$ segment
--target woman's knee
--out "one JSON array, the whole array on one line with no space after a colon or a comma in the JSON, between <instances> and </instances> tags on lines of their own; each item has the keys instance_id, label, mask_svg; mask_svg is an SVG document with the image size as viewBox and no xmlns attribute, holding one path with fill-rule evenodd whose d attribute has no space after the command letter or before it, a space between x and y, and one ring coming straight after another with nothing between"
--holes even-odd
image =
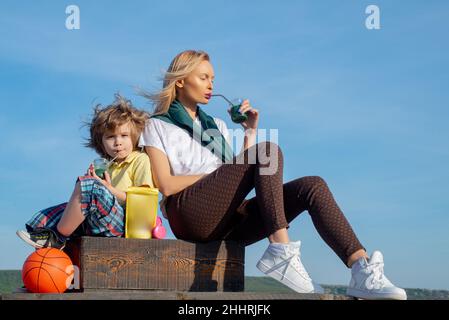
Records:
<instances>
[{"instance_id":1,"label":"woman's knee","mask_svg":"<svg viewBox=\"0 0 449 320\"><path fill-rule=\"evenodd\" d=\"M305 186L307 190L315 192L320 192L326 190L328 190L328 185L326 181L320 176L305 176L307 177L303 177L299 183L304 186Z\"/></svg>"},{"instance_id":2,"label":"woman's knee","mask_svg":"<svg viewBox=\"0 0 449 320\"><path fill-rule=\"evenodd\" d=\"M322 189L323 187L327 188L327 184L326 182L322 177L318 176L305 176L296 179L290 182L289 182L288 186L289 188L293 188L295 190L299 190L305 194L308 194L310 191Z\"/></svg>"},{"instance_id":3,"label":"woman's knee","mask_svg":"<svg viewBox=\"0 0 449 320\"><path fill-rule=\"evenodd\" d=\"M327 182L320 176L310 176L311 182L314 186L327 186Z\"/></svg>"}]
</instances>

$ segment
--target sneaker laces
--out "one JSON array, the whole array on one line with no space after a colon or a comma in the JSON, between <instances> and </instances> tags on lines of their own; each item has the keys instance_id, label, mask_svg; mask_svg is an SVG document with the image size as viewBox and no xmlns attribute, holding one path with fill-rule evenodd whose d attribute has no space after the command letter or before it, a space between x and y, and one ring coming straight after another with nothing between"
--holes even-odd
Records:
<instances>
[{"instance_id":1,"label":"sneaker laces","mask_svg":"<svg viewBox=\"0 0 449 320\"><path fill-rule=\"evenodd\" d=\"M293 268L297 271L306 279L310 281L312 281L312 280L307 272L304 267L300 259L300 253L299 248L294 248L296 249L291 249L287 250L287 253L291 255L286 261L287 261L287 266L284 270L283 274L283 278L288 267L292 264Z\"/></svg>"},{"instance_id":2,"label":"sneaker laces","mask_svg":"<svg viewBox=\"0 0 449 320\"><path fill-rule=\"evenodd\" d=\"M384 275L384 264L383 262L380 262L376 263L370 264L366 267L368 272L373 274L373 276L371 280L371 284L372 284L374 288L379 289L383 288L386 284L387 280L385 276Z\"/></svg>"},{"instance_id":3,"label":"sneaker laces","mask_svg":"<svg viewBox=\"0 0 449 320\"><path fill-rule=\"evenodd\" d=\"M29 232L29 234L38 239L44 239L48 238L50 234L50 230L48 229L42 228L38 228L33 231Z\"/></svg>"},{"instance_id":4,"label":"sneaker laces","mask_svg":"<svg viewBox=\"0 0 449 320\"><path fill-rule=\"evenodd\" d=\"M42 245L45 247L53 247L53 242L57 242L59 246L59 243L63 249L65 245L65 241L60 240L57 235L53 230L46 228L38 228L31 232L30 233L31 237L35 239L37 241L45 241Z\"/></svg>"}]
</instances>

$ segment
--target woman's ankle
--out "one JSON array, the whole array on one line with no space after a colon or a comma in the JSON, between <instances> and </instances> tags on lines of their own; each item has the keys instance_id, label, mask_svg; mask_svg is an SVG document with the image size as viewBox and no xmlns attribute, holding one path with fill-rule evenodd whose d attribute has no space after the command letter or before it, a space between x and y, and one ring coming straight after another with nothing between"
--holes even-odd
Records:
<instances>
[{"instance_id":1,"label":"woman's ankle","mask_svg":"<svg viewBox=\"0 0 449 320\"><path fill-rule=\"evenodd\" d=\"M268 239L270 242L271 243L282 243L287 244L290 242L286 228L284 228L277 230L269 235Z\"/></svg>"},{"instance_id":2,"label":"woman's ankle","mask_svg":"<svg viewBox=\"0 0 449 320\"><path fill-rule=\"evenodd\" d=\"M348 259L347 266L351 269L355 262L362 258L369 259L369 257L365 250L364 249L360 249L352 254Z\"/></svg>"}]
</instances>

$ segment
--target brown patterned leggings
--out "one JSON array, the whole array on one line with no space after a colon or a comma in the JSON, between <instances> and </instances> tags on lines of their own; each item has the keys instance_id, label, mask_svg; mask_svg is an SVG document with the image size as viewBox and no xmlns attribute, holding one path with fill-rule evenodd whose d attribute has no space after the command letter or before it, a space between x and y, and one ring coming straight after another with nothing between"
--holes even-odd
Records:
<instances>
[{"instance_id":1,"label":"brown patterned leggings","mask_svg":"<svg viewBox=\"0 0 449 320\"><path fill-rule=\"evenodd\" d=\"M249 148L234 158L233 164L224 164L214 171L178 193L168 197L166 206L169 223L174 235L179 239L202 242L227 239L240 241L247 245L252 244L283 228L289 228L289 223L305 210L309 212L315 227L323 239L327 243L346 265L350 255L360 249L364 249L335 200L325 181L320 176L306 176L283 184L283 155L278 145L264 141ZM244 199L254 187L257 195L249 200Z\"/></svg>"}]
</instances>

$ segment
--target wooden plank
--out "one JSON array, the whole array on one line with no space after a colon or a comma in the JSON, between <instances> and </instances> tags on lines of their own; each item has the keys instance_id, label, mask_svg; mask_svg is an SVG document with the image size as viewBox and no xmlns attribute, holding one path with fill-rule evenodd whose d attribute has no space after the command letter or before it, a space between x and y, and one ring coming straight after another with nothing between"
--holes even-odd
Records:
<instances>
[{"instance_id":1,"label":"wooden plank","mask_svg":"<svg viewBox=\"0 0 449 320\"><path fill-rule=\"evenodd\" d=\"M350 297L341 295L323 294L279 293L233 292L192 292L170 291L159 291L139 290L135 291L129 290L109 290L105 291L97 291L73 293L55 294L41 294L21 293L3 294L1 300L354 300Z\"/></svg>"},{"instance_id":2,"label":"wooden plank","mask_svg":"<svg viewBox=\"0 0 449 320\"><path fill-rule=\"evenodd\" d=\"M80 283L82 289L142 289L192 291L244 291L244 245L234 241L218 241L206 243L197 243L179 240L134 239L116 238L82 237L67 245L66 251L80 270Z\"/></svg>"}]
</instances>

